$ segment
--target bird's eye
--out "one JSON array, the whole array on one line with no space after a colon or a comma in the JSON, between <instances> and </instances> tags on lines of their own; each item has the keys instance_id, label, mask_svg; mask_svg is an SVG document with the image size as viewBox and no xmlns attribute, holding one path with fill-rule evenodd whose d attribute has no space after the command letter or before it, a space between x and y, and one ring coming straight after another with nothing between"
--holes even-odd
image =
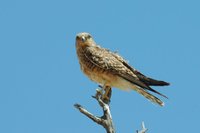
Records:
<instances>
[{"instance_id":1,"label":"bird's eye","mask_svg":"<svg viewBox=\"0 0 200 133\"><path fill-rule=\"evenodd\" d=\"M91 37L89 34L87 38L90 39Z\"/></svg>"}]
</instances>

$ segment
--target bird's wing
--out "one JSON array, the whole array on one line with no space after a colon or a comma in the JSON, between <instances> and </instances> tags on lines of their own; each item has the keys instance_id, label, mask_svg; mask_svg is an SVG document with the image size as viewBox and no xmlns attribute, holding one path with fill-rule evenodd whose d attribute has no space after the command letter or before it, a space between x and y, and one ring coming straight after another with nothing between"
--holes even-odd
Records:
<instances>
[{"instance_id":1,"label":"bird's wing","mask_svg":"<svg viewBox=\"0 0 200 133\"><path fill-rule=\"evenodd\" d=\"M169 83L162 81L156 80L148 77L143 74L135 69L136 68L131 67L126 61L126 60L121 57L121 56L116 53L112 53L115 58L116 58L125 66L133 73L136 75L140 82L141 82L147 86L143 88L145 88L146 89L153 92L158 94L166 98L167 98L166 96L155 90L150 87L150 85L159 86L169 85Z\"/></svg>"},{"instance_id":2,"label":"bird's wing","mask_svg":"<svg viewBox=\"0 0 200 133\"><path fill-rule=\"evenodd\" d=\"M106 71L109 71L129 81L130 82L139 86L142 88L148 88L148 86L141 81L139 79L130 69L128 65L126 67L126 64L122 57L111 52L109 50L98 47L88 47L84 52L85 57L92 63L98 67Z\"/></svg>"},{"instance_id":3,"label":"bird's wing","mask_svg":"<svg viewBox=\"0 0 200 133\"><path fill-rule=\"evenodd\" d=\"M114 56L120 61L124 64L122 65L124 65L129 69L143 82L147 85L150 86L162 86L169 85L169 83L166 83L168 82L153 79L146 76L134 68L129 65L126 61L127 60L125 60L120 56L116 53L112 53L113 55Z\"/></svg>"}]
</instances>

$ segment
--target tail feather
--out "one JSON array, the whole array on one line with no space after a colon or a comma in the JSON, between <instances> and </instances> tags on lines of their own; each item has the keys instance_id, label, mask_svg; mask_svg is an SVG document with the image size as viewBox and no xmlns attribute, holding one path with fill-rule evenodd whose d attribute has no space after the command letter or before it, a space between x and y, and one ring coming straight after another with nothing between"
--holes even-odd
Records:
<instances>
[{"instance_id":1,"label":"tail feather","mask_svg":"<svg viewBox=\"0 0 200 133\"><path fill-rule=\"evenodd\" d=\"M145 82L144 83L150 86L166 86L171 84L169 83L164 81L156 80L151 78L147 78L141 81ZM141 79L140 78L140 80L141 80Z\"/></svg>"},{"instance_id":2,"label":"tail feather","mask_svg":"<svg viewBox=\"0 0 200 133\"><path fill-rule=\"evenodd\" d=\"M138 87L137 89L133 89L143 96L152 102L157 104L161 106L164 106L164 101L163 103L160 99L153 95L143 89Z\"/></svg>"},{"instance_id":3,"label":"tail feather","mask_svg":"<svg viewBox=\"0 0 200 133\"><path fill-rule=\"evenodd\" d=\"M153 79L144 75L138 71L137 70L133 70L134 74L138 75L137 76L140 80L141 81L147 85L150 86L163 86L170 85L170 83L163 81Z\"/></svg>"},{"instance_id":4,"label":"tail feather","mask_svg":"<svg viewBox=\"0 0 200 133\"><path fill-rule=\"evenodd\" d=\"M148 88L144 88L155 93L168 99L168 97L163 94L162 94L159 92L155 90L148 86Z\"/></svg>"}]
</instances>

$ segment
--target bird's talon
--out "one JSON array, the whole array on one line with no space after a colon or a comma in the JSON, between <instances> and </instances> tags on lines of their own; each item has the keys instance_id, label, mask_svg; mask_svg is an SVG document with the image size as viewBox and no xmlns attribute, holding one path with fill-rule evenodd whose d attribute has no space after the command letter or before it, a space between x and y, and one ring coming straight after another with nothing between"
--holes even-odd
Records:
<instances>
[{"instance_id":1,"label":"bird's talon","mask_svg":"<svg viewBox=\"0 0 200 133\"><path fill-rule=\"evenodd\" d=\"M104 103L109 103L110 101L110 97L106 96L108 95L103 95L101 98Z\"/></svg>"}]
</instances>

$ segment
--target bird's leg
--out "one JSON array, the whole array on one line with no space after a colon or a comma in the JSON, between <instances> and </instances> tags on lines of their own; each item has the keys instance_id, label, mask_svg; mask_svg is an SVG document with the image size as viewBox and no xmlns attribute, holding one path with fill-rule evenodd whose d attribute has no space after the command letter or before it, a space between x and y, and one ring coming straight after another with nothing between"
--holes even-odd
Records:
<instances>
[{"instance_id":1,"label":"bird's leg","mask_svg":"<svg viewBox=\"0 0 200 133\"><path fill-rule=\"evenodd\" d=\"M110 101L112 91L110 86L108 86L104 85L103 88L104 94L103 92L102 99L103 101L108 104Z\"/></svg>"},{"instance_id":2,"label":"bird's leg","mask_svg":"<svg viewBox=\"0 0 200 133\"><path fill-rule=\"evenodd\" d=\"M98 85L98 87L101 89L97 89L98 93L102 96L104 95L104 89L102 85Z\"/></svg>"},{"instance_id":3,"label":"bird's leg","mask_svg":"<svg viewBox=\"0 0 200 133\"><path fill-rule=\"evenodd\" d=\"M98 91L97 95L101 95L100 96L103 102L107 104L111 102L110 101L112 90L110 86L102 85L104 86L99 85L100 89L97 89L97 93Z\"/></svg>"}]
</instances>

